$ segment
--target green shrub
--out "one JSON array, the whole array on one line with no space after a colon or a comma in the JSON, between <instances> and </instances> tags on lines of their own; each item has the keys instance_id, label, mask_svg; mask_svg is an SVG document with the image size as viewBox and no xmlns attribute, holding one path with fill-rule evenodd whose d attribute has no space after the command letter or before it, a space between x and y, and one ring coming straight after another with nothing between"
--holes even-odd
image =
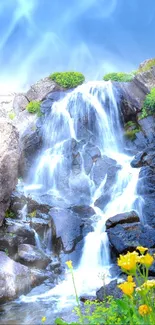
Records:
<instances>
[{"instance_id":1,"label":"green shrub","mask_svg":"<svg viewBox=\"0 0 155 325\"><path fill-rule=\"evenodd\" d=\"M125 137L126 137L132 141L135 140L136 136L136 132L137 133L141 130L139 129L135 129L131 130L127 130L125 133Z\"/></svg>"},{"instance_id":2,"label":"green shrub","mask_svg":"<svg viewBox=\"0 0 155 325\"><path fill-rule=\"evenodd\" d=\"M137 128L137 123L132 121L128 121L125 125L125 129L128 129L130 127Z\"/></svg>"},{"instance_id":3,"label":"green shrub","mask_svg":"<svg viewBox=\"0 0 155 325\"><path fill-rule=\"evenodd\" d=\"M5 218L15 218L15 213L9 209L5 212Z\"/></svg>"},{"instance_id":4,"label":"green shrub","mask_svg":"<svg viewBox=\"0 0 155 325\"><path fill-rule=\"evenodd\" d=\"M13 120L16 116L16 115L13 111L8 114L8 115L11 120Z\"/></svg>"},{"instance_id":5,"label":"green shrub","mask_svg":"<svg viewBox=\"0 0 155 325\"><path fill-rule=\"evenodd\" d=\"M133 80L133 74L124 73L122 72L115 72L111 73L104 75L103 80L108 81L108 80L122 82L129 82Z\"/></svg>"},{"instance_id":6,"label":"green shrub","mask_svg":"<svg viewBox=\"0 0 155 325\"><path fill-rule=\"evenodd\" d=\"M143 103L142 110L142 112L140 116L139 115L139 120L147 117L151 115L155 114L155 88L152 88L152 89L148 95L147 94Z\"/></svg>"},{"instance_id":7,"label":"green shrub","mask_svg":"<svg viewBox=\"0 0 155 325\"><path fill-rule=\"evenodd\" d=\"M33 101L29 102L29 103L26 107L26 108L29 113L36 114L39 116L43 115L41 114L40 105L41 107L41 103L38 101Z\"/></svg>"},{"instance_id":8,"label":"green shrub","mask_svg":"<svg viewBox=\"0 0 155 325\"><path fill-rule=\"evenodd\" d=\"M57 72L50 75L50 79L54 81L59 85L64 88L72 88L77 87L77 86L82 84L85 80L85 78L83 74L78 72Z\"/></svg>"}]
</instances>

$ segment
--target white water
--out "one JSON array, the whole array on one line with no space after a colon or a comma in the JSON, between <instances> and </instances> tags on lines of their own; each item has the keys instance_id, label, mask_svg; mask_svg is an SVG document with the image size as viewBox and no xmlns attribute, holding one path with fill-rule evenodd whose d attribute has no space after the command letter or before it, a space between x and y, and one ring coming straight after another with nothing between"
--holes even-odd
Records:
<instances>
[{"instance_id":1,"label":"white water","mask_svg":"<svg viewBox=\"0 0 155 325\"><path fill-rule=\"evenodd\" d=\"M75 277L79 294L89 293L95 293L95 290L103 284L99 274L105 275L105 282L111 281L109 272L110 264L110 260L109 245L107 235L105 231L105 223L107 219L119 213L131 210L137 197L136 192L139 170L131 168L130 163L133 158L123 154L123 143L119 109L116 100L116 95L110 82L93 82L80 86L76 90L69 94L61 101L55 103L52 108L51 115L47 120L44 129L44 152L38 160L36 165L35 176L32 183L26 187L26 191L31 191L32 195L49 193L58 195L63 197L66 202L85 204L89 204L94 208L96 215L94 218L94 232L89 233L86 237L82 256L79 267L75 272ZM121 167L117 174L117 178L113 187L111 190L112 198L103 211L94 206L95 201L104 193L104 188L107 178L107 174L97 187L92 177L92 173L86 174L84 166L84 159L85 147L88 137L92 139L93 143L100 149L101 154L116 160ZM70 275L68 273L66 280L53 289L39 296L27 297L22 297L22 301L35 301L38 299L46 299L55 296L61 296L61 304L63 305L73 293L73 287ZM82 138L85 133L85 141L80 150L81 157L83 164L77 176L72 168L72 143L67 140L75 139L79 145ZM85 129L84 121L86 120L87 127ZM86 197L85 188L89 191ZM81 184L85 184L84 191ZM65 180L62 175L66 175Z\"/></svg>"}]
</instances>

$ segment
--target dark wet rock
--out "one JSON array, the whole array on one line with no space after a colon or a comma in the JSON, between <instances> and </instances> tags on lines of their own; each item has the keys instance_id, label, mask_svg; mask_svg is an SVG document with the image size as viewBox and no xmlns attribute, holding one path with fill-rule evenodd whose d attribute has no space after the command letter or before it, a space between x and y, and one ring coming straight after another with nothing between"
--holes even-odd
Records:
<instances>
[{"instance_id":1,"label":"dark wet rock","mask_svg":"<svg viewBox=\"0 0 155 325\"><path fill-rule=\"evenodd\" d=\"M116 286L118 285L116 280L114 280L112 281L108 284L103 287L100 288L96 293L97 298L99 301L103 301L106 296L112 296L116 299L117 298L121 298L122 296L122 291Z\"/></svg>"},{"instance_id":2,"label":"dark wet rock","mask_svg":"<svg viewBox=\"0 0 155 325\"><path fill-rule=\"evenodd\" d=\"M131 162L131 166L134 168L138 168L143 166L143 159L146 154L145 152L139 152L134 158Z\"/></svg>"},{"instance_id":3,"label":"dark wet rock","mask_svg":"<svg viewBox=\"0 0 155 325\"><path fill-rule=\"evenodd\" d=\"M120 267L116 264L112 264L109 270L110 274L112 278L117 278L121 276L122 275L122 271Z\"/></svg>"},{"instance_id":4,"label":"dark wet rock","mask_svg":"<svg viewBox=\"0 0 155 325\"><path fill-rule=\"evenodd\" d=\"M17 130L7 119L1 118L0 121L0 226L2 225L5 213L9 205L10 201L11 192L13 191L15 187L17 182L18 173L19 153L20 155L19 142L19 136Z\"/></svg>"},{"instance_id":5,"label":"dark wet rock","mask_svg":"<svg viewBox=\"0 0 155 325\"><path fill-rule=\"evenodd\" d=\"M83 206L73 206L71 209L81 217L82 219L89 218L95 214L95 212L93 208L89 206L85 206L85 205Z\"/></svg>"},{"instance_id":6,"label":"dark wet rock","mask_svg":"<svg viewBox=\"0 0 155 325\"><path fill-rule=\"evenodd\" d=\"M111 247L115 252L117 256L120 254L125 253L128 251L133 251L138 246L142 246L146 247L151 248L155 247L155 229L147 225L142 225L141 223L137 222L132 222L134 223L122 224L118 224L114 227L107 230L107 232L111 246Z\"/></svg>"},{"instance_id":7,"label":"dark wet rock","mask_svg":"<svg viewBox=\"0 0 155 325\"><path fill-rule=\"evenodd\" d=\"M30 243L29 244L35 245L35 235L33 229L30 228L28 224L27 225L21 222L22 223L17 223L19 222L14 220L7 218L5 220L5 225L1 228L0 233L0 246L2 251L4 251L8 252L9 255L13 256L16 254L19 245L24 243L26 244Z\"/></svg>"},{"instance_id":8,"label":"dark wet rock","mask_svg":"<svg viewBox=\"0 0 155 325\"><path fill-rule=\"evenodd\" d=\"M17 260L24 265L34 267L40 269L45 269L49 263L50 262L50 258L43 253L42 251L38 250L35 246L27 244L21 244L23 245L19 245L18 248Z\"/></svg>"},{"instance_id":9,"label":"dark wet rock","mask_svg":"<svg viewBox=\"0 0 155 325\"><path fill-rule=\"evenodd\" d=\"M119 224L123 224L138 222L140 221L139 218L138 214L134 211L130 211L130 212L121 213L114 216L110 218L106 221L106 229L108 229L114 227Z\"/></svg>"},{"instance_id":10,"label":"dark wet rock","mask_svg":"<svg viewBox=\"0 0 155 325\"><path fill-rule=\"evenodd\" d=\"M25 294L30 291L32 287L37 285L45 280L49 275L50 274L40 272L35 270L32 271L27 267L10 259L4 252L0 252L0 262L1 266L0 271L0 302L3 303L9 300L12 300L22 294Z\"/></svg>"},{"instance_id":11,"label":"dark wet rock","mask_svg":"<svg viewBox=\"0 0 155 325\"><path fill-rule=\"evenodd\" d=\"M103 158L98 158L94 164L94 166L92 172L92 178L96 185L99 186L104 179L107 173L107 179L105 187L109 187L109 185L113 184L116 177L117 172L120 167L118 166L116 161L106 156L101 157ZM108 185L106 184L109 183Z\"/></svg>"},{"instance_id":12,"label":"dark wet rock","mask_svg":"<svg viewBox=\"0 0 155 325\"><path fill-rule=\"evenodd\" d=\"M103 210L110 201L111 197L111 194L112 193L108 192L106 193L99 197L100 198L95 201L95 206L96 206Z\"/></svg>"},{"instance_id":13,"label":"dark wet rock","mask_svg":"<svg viewBox=\"0 0 155 325\"><path fill-rule=\"evenodd\" d=\"M28 125L24 132L22 134L20 138L21 148L21 154L19 167L20 171L19 172L21 177L26 177L34 161L34 160L41 149L42 145L42 137L41 130L35 126L29 125Z\"/></svg>"},{"instance_id":14,"label":"dark wet rock","mask_svg":"<svg viewBox=\"0 0 155 325\"><path fill-rule=\"evenodd\" d=\"M84 239L83 239L77 243L74 251L72 252L67 254L61 253L60 257L61 259L61 263L64 268L65 270L66 268L65 262L69 260L71 260L73 264L74 269L75 268L78 267L81 260L83 251L84 243Z\"/></svg>"},{"instance_id":15,"label":"dark wet rock","mask_svg":"<svg viewBox=\"0 0 155 325\"><path fill-rule=\"evenodd\" d=\"M62 249L65 253L69 253L73 251L74 250L76 245L82 238L82 225L80 217L74 212L68 209L54 208L52 209L51 209L49 213L51 217L52 223L52 238L54 250L58 252Z\"/></svg>"}]
</instances>

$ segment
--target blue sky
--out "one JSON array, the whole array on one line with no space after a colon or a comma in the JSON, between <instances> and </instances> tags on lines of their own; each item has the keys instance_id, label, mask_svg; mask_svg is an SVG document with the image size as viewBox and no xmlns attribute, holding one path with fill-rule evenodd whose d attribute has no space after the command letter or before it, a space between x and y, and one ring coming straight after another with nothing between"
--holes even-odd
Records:
<instances>
[{"instance_id":1,"label":"blue sky","mask_svg":"<svg viewBox=\"0 0 155 325\"><path fill-rule=\"evenodd\" d=\"M155 0L6 0L0 0L0 70L1 72L0 81L16 88L22 87L34 82L39 78L48 75L53 71L76 70L83 72L88 79L100 79L106 73L112 71L129 71L137 68L140 62L148 58L155 57L155 43L154 39L155 29Z\"/></svg>"}]
</instances>

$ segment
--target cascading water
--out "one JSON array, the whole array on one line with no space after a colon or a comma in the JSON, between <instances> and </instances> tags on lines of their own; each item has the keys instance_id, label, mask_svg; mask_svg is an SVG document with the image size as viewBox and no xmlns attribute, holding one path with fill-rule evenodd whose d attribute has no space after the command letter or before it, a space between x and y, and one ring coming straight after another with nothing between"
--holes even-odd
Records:
<instances>
[{"instance_id":1,"label":"cascading water","mask_svg":"<svg viewBox=\"0 0 155 325\"><path fill-rule=\"evenodd\" d=\"M105 223L107 219L119 213L131 210L137 197L136 192L139 170L133 169L130 165L132 158L123 153L124 149L120 117L119 107L117 103L117 93L110 82L90 82L79 87L65 96L65 98L53 104L50 115L47 116L43 127L44 141L44 146L41 154L33 168L33 178L29 184L25 187L25 193L29 193L33 196L46 195L52 199L55 197L62 199L67 205L87 205L92 206L95 212L94 219L94 232L90 232L86 237L81 260L75 274L78 289L78 293L93 293L102 284L98 275L103 272L107 275L105 280L109 280L109 275L110 257L108 239L105 230ZM96 200L103 194L107 185L108 174L107 173L96 181L94 176L96 165L96 156L93 160L92 166L86 163L87 161L86 149L89 143L89 147L97 148L101 156L100 160L107 158L114 162L117 169L114 183L110 189L110 200L102 210L95 205ZM22 297L22 301L27 302L36 301L39 299L49 299L55 296L61 298L61 302L65 302L69 295L73 295L72 283L70 278L67 279L51 290L40 295L36 295L27 297ZM103 171L101 167L101 175Z\"/></svg>"},{"instance_id":2,"label":"cascading water","mask_svg":"<svg viewBox=\"0 0 155 325\"><path fill-rule=\"evenodd\" d=\"M117 95L115 90L110 82L90 82L79 87L68 95L62 100L53 104L50 116L48 116L44 126L44 149L36 164L35 176L31 185L26 187L26 191L34 191L34 196L36 193L56 195L63 198L71 204L90 204L94 209L99 219L94 223L94 232L89 233L86 238L81 261L76 273L80 280L78 286L80 292L88 293L99 285L98 273L103 271L103 267L108 270L110 263L110 258L108 240L105 230L105 223L108 218L122 212L131 210L136 197L136 187L139 171L130 167L130 162L132 158L123 153L123 141L119 109L117 103ZM102 156L107 156L115 160L120 166L115 183L112 188L111 200L102 211L94 205L95 202L104 191L107 174L100 184L96 185L92 175L94 166L89 174L85 167L85 149L88 142L98 147ZM79 170L74 169L72 158L73 145L77 145L80 152L81 165Z\"/></svg>"}]
</instances>

